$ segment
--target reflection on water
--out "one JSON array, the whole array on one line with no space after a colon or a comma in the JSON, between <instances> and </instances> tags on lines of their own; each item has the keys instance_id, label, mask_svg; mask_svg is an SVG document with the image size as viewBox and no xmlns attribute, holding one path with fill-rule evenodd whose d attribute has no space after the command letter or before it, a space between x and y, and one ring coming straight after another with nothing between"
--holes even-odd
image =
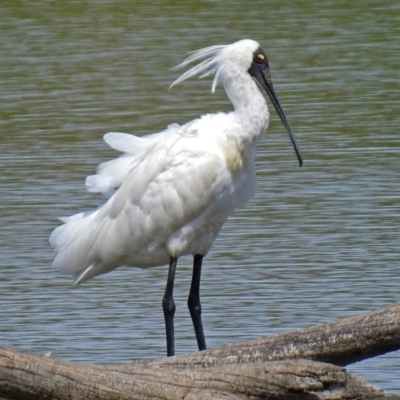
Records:
<instances>
[{"instance_id":1,"label":"reflection on water","mask_svg":"<svg viewBox=\"0 0 400 400\"><path fill-rule=\"evenodd\" d=\"M0 95L2 226L0 233L1 253L0 292L0 344L39 353L50 351L57 357L90 362L121 362L133 359L162 357L166 349L161 302L166 280L166 268L143 270L123 268L78 287L50 267L53 257L47 237L58 223L56 218L100 205L100 196L85 192L84 177L93 173L97 164L116 155L102 143L102 134L111 130L142 133L161 130L172 122L183 123L201 114L230 108L222 88L211 96L209 80L191 80L168 91L169 85L177 76L169 69L181 61L189 50L248 37L261 41L269 56L275 88L301 146L306 165L299 170L285 131L273 110L269 134L259 143L257 196L246 209L237 211L228 221L204 265L202 296L205 329L209 347L274 333L365 312L398 300L399 160L399 61L398 44L400 5L387 1L349 4L345 2L268 2L268 10L234 1L228 11L222 2L207 2L186 6L162 1L159 9L141 2L103 2L99 3L71 2L47 6L47 2L0 4L2 38L0 73L2 88ZM190 258L180 259L176 285L176 342L178 354L197 349L186 305L190 276ZM399 393L399 353L393 353L350 368L393 393Z\"/></svg>"}]
</instances>

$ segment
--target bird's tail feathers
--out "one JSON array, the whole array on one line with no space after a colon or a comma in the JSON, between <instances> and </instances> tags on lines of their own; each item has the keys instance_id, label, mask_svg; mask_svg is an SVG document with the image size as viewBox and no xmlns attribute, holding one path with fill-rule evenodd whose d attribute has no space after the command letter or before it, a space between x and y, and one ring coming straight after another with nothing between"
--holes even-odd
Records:
<instances>
[{"instance_id":1,"label":"bird's tail feathers","mask_svg":"<svg viewBox=\"0 0 400 400\"><path fill-rule=\"evenodd\" d=\"M57 253L57 255L53 263L54 266L66 274L75 275L80 273L82 269L91 264L90 259L91 257L88 250L92 248L96 239L97 235L93 234L93 229L95 225L93 221L98 210L77 214L61 220L66 223L58 227L51 233L49 240L51 245Z\"/></svg>"},{"instance_id":2,"label":"bird's tail feathers","mask_svg":"<svg viewBox=\"0 0 400 400\"><path fill-rule=\"evenodd\" d=\"M50 243L57 253L54 261L52 265L63 273L73 276L77 285L97 275L105 273L116 267L113 264L99 256L100 250L108 245L108 239L102 232L101 228L106 224L110 225L112 221L102 218L98 218L99 209L96 210L77 214L67 218L61 219L66 223L58 227L51 234L49 239ZM105 232L112 231L112 226L106 226Z\"/></svg>"},{"instance_id":3,"label":"bird's tail feathers","mask_svg":"<svg viewBox=\"0 0 400 400\"><path fill-rule=\"evenodd\" d=\"M82 271L78 273L73 275L74 280L74 285L78 285L98 275L100 275L109 272L111 269L103 264L101 263L94 263Z\"/></svg>"}]
</instances>

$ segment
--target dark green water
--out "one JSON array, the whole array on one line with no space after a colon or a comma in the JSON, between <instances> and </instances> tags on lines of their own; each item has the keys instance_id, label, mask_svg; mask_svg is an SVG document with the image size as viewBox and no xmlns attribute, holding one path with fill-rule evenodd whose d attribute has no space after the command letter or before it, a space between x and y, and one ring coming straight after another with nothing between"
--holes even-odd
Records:
<instances>
[{"instance_id":1,"label":"dark green water","mask_svg":"<svg viewBox=\"0 0 400 400\"><path fill-rule=\"evenodd\" d=\"M228 43L247 37L260 41L268 55L275 88L304 153L305 165L300 170L285 132L274 110L269 130L258 147L258 189L256 198L243 210L237 211L228 222L205 261L202 288L203 317L209 347L306 326L369 311L399 300L399 280L400 72L400 4L390 1L318 1L222 2L217 1L148 3L143 1L55 2L4 1L0 5L0 60L1 227L0 232L0 344L39 353L52 352L55 357L92 362L124 362L132 359L162 357L166 351L161 303L167 272L165 267L147 270L122 269L75 288L69 279L50 268L53 256L47 237L58 224L57 217L99 206L102 197L85 192L84 178L94 172L98 163L117 155L102 142L102 135L110 130L141 134L159 131L172 122L183 123L202 114L231 108L221 87L212 96L210 80L191 80L168 91L170 83L178 76L170 69L183 60L189 51L214 44ZM180 260L176 285L176 342L178 354L196 350L186 299L190 283L190 258ZM392 393L400 393L400 356L398 352L354 365L351 369Z\"/></svg>"}]
</instances>

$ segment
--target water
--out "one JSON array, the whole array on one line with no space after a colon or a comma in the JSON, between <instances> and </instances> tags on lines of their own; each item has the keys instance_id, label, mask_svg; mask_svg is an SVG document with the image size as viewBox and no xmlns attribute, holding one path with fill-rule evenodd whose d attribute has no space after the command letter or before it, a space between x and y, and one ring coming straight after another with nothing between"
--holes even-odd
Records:
<instances>
[{"instance_id":1,"label":"water","mask_svg":"<svg viewBox=\"0 0 400 400\"><path fill-rule=\"evenodd\" d=\"M207 1L190 4L162 1L156 7L146 2L44 2L4 2L0 5L2 41L0 71L1 216L0 243L0 344L41 354L51 351L55 357L88 362L126 362L134 359L163 357L166 349L161 303L167 274L166 268L143 270L123 268L79 287L50 267L53 256L47 237L58 224L57 217L99 206L101 198L84 190L84 178L94 172L97 164L117 155L102 142L103 133L113 130L140 134L162 130L171 122L183 123L203 113L231 108L222 89L210 95L210 80L191 80L168 91L168 86L178 75L170 71L190 50L249 37L261 42L269 57L275 89L301 145L306 165L300 170L285 131L274 111L268 133L258 147L258 189L256 198L243 210L238 210L229 220L205 261L202 285L203 320L209 348L366 312L399 301L399 193L399 62L400 4L388 1L337 2L230 2ZM191 269L189 257L180 259L176 282L176 344L178 354L197 350L186 304ZM363 376L390 393L400 393L399 379L400 357L399 351L351 366L350 370Z\"/></svg>"}]
</instances>

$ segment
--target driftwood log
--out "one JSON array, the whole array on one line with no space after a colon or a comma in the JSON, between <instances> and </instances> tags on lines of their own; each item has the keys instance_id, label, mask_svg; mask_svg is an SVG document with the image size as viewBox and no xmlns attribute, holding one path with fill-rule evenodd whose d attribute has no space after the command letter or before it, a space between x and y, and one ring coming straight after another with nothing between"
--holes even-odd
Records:
<instances>
[{"instance_id":1,"label":"driftwood log","mask_svg":"<svg viewBox=\"0 0 400 400\"><path fill-rule=\"evenodd\" d=\"M243 342L195 353L148 362L137 362L129 364L110 364L90 365L63 361L4 348L0 348L0 398L13 399L45 400L50 399L98 400L153 399L217 400L272 399L360 399L383 396L382 391L364 380L345 371L344 365L400 349L400 302L370 313L304 329L300 329L279 335Z\"/></svg>"}]
</instances>

